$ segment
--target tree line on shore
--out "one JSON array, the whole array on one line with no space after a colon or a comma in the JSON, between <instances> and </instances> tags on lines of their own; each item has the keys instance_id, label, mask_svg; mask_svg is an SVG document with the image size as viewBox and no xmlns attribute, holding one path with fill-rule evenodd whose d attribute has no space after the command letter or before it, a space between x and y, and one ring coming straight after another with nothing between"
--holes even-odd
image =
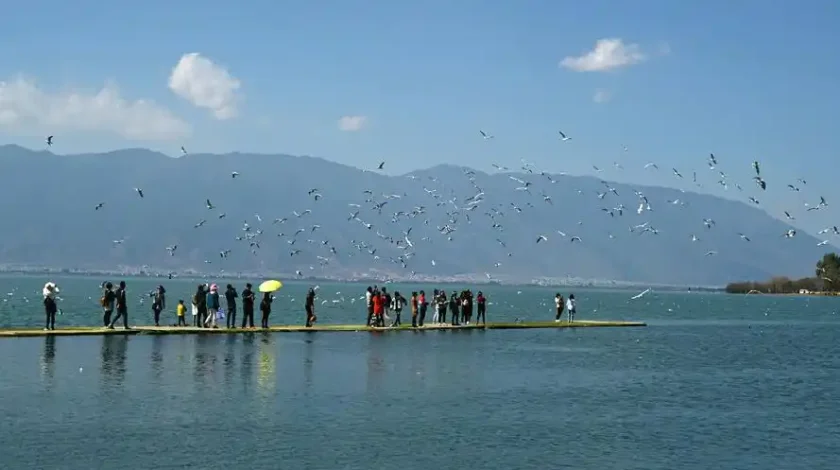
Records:
<instances>
[{"instance_id":1,"label":"tree line on shore","mask_svg":"<svg viewBox=\"0 0 840 470\"><path fill-rule=\"evenodd\" d=\"M784 294L799 293L803 291L829 293L835 293L840 291L840 256L835 253L827 253L816 263L815 276L796 279L792 279L782 276L776 277L764 282L748 281L734 282L727 285L725 289L726 293L739 293L744 294L749 293Z\"/></svg>"}]
</instances>

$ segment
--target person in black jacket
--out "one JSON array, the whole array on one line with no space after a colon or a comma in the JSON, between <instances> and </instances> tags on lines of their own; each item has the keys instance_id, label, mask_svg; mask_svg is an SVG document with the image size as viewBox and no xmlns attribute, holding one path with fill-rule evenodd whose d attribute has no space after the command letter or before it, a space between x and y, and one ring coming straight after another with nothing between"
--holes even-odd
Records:
<instances>
[{"instance_id":1,"label":"person in black jacket","mask_svg":"<svg viewBox=\"0 0 840 470\"><path fill-rule=\"evenodd\" d=\"M238 294L235 289L231 284L228 284L225 292L225 296L227 308L226 325L227 328L236 328L236 298L238 298Z\"/></svg>"},{"instance_id":2,"label":"person in black jacket","mask_svg":"<svg viewBox=\"0 0 840 470\"><path fill-rule=\"evenodd\" d=\"M273 301L272 294L266 291L260 304L260 308L262 315L261 323L261 327L268 330L269 326L268 319L271 312L271 305Z\"/></svg>"},{"instance_id":3,"label":"person in black jacket","mask_svg":"<svg viewBox=\"0 0 840 470\"><path fill-rule=\"evenodd\" d=\"M127 296L126 285L125 281L120 281L119 287L115 293L115 299L117 315L112 320L109 326L110 329L113 329L116 322L121 318L123 319L124 328L129 330L128 321Z\"/></svg>"},{"instance_id":4,"label":"person in black jacket","mask_svg":"<svg viewBox=\"0 0 840 470\"><path fill-rule=\"evenodd\" d=\"M306 296L305 305L306 317L306 321L305 326L311 328L316 318L314 311L315 295L315 290L312 288L310 288Z\"/></svg>"},{"instance_id":5,"label":"person in black jacket","mask_svg":"<svg viewBox=\"0 0 840 470\"><path fill-rule=\"evenodd\" d=\"M193 303L196 307L197 314L196 316L195 327L204 327L207 314L207 297L204 284L199 284L193 298Z\"/></svg>"},{"instance_id":6,"label":"person in black jacket","mask_svg":"<svg viewBox=\"0 0 840 470\"><path fill-rule=\"evenodd\" d=\"M254 328L254 309L255 295L252 289L252 284L248 283L242 293L243 317L241 327L246 329L246 325L251 328Z\"/></svg>"}]
</instances>

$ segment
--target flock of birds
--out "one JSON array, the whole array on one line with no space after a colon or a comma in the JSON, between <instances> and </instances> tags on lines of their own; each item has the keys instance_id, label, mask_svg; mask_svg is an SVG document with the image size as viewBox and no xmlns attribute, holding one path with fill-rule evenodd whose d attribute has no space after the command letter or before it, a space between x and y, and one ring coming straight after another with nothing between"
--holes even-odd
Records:
<instances>
[{"instance_id":1,"label":"flock of birds","mask_svg":"<svg viewBox=\"0 0 840 470\"><path fill-rule=\"evenodd\" d=\"M270 227L276 228L274 235L287 245L288 255L292 260L308 253L309 270L314 271L317 266L325 268L342 256L369 256L371 263L386 260L400 269L380 269L385 273L407 272L413 277L418 273L417 262L429 263L433 269L438 263L433 256L416 259L419 244L430 245L438 239L450 242L464 225L485 225L479 233L494 239L509 258L513 256L504 238L505 228L504 219L510 214L520 214L538 204L554 205L554 200L544 188L558 182L557 176L540 170L533 164L523 160L519 172L493 162L492 167L509 178L512 192L522 195L517 202L486 204L487 197L472 170L461 169L467 184L443 185L436 177L410 174L404 177L416 181L428 199L428 203L414 206L399 205L399 201L408 196L407 192L386 194L370 189L363 191L358 202L349 204L346 222L362 228L360 237L350 240L349 247L332 244L321 232L321 225L312 209L295 210L266 224L260 214L254 214L252 221L244 220L235 240L244 244L252 255L259 255L261 246L269 242L263 235ZM601 180L602 189L591 195L597 198L600 211L613 218L625 216L631 210L618 201L619 192L611 183ZM719 168L719 162L715 154L709 154L707 161L708 171L715 176L716 184L725 190L731 188L744 193L749 192ZM754 189L747 197L748 202L758 207L760 194L769 188L758 161L753 161L752 166ZM534 234L534 243L545 243L555 236L573 243L584 243L582 236L561 230L550 233ZM664 201L653 201L640 191L634 191L636 199L635 211L640 217L653 210L655 205ZM630 233L658 235L660 231L648 221L628 224ZM827 206L826 200L820 196L818 201L803 203L806 212L819 211ZM216 262L221 261L246 250L219 247ZM208 198L205 202L205 211L214 211L215 219L224 219L228 216ZM798 179L785 187L789 191L798 193L807 185L804 179ZM306 194L315 204L325 196L319 188L310 188ZM173 258L181 251L178 243L163 248ZM702 219L702 225L708 231L718 225L712 217ZM193 224L198 229L206 226L212 218L204 215ZM687 181L686 176L676 168L670 168L672 177ZM648 171L660 171L658 164L651 161L642 167ZM565 133L558 130L558 141L566 143L573 139ZM819 232L840 235L837 226L830 226ZM786 238L794 238L798 232L792 228L779 235ZM481 129L478 134L487 142L496 137ZM683 200L676 199L663 202L680 207L687 205ZM504 255L493 261L493 267L503 269ZM695 170L691 175L692 184L702 189ZM736 231L742 241L751 242L750 235ZM139 198L146 197L143 189L135 186L134 190ZM783 213L792 222L796 211L792 209ZM385 167L384 160L370 171L381 172ZM97 202L93 209L99 211L105 207L106 202ZM113 240L114 246L125 244L126 238ZM716 249L706 249L705 256L717 255ZM48 136L45 143L51 147L54 143L54 136ZM696 234L690 234L690 240L695 243L701 239ZM233 170L229 178L236 180L241 174ZM624 170L620 162L613 162L616 171ZM596 174L602 174L605 169L592 165ZM206 265L214 264L211 256L203 261ZM487 221L478 220L475 214L483 214ZM494 279L493 272L485 272L487 279ZM304 271L297 269L296 276L305 276ZM181 146L181 154L188 155L187 149ZM294 262L301 268L307 262ZM824 240L818 245L826 245L830 241ZM622 146L623 153L629 151L626 146ZM170 271L169 278L178 274Z\"/></svg>"},{"instance_id":2,"label":"flock of birds","mask_svg":"<svg viewBox=\"0 0 840 470\"><path fill-rule=\"evenodd\" d=\"M408 199L408 192L386 194L369 189L363 191L359 200L349 204L345 223L357 226L347 232L359 234L346 247L331 243L322 233L321 224L314 221L317 211L300 209L266 223L259 214L254 214L251 222L245 220L234 239L243 244L252 255L259 256L261 245L270 242L263 236L270 227L274 228L274 238L286 244L290 260L308 253L315 262L307 267L314 274L317 265L324 269L344 255L369 257L369 263L388 262L415 277L418 262L429 263L433 269L439 263L431 256L417 257L418 247L432 245L440 240L451 242L464 225L484 226L478 233L493 238L506 255L492 262L493 268L504 269L503 259L515 256L505 240L505 218L535 208L538 203L553 206L554 201L545 188L556 183L565 173L552 175L523 160L518 172L500 164L492 163L492 168L509 179L512 193L521 195L518 202L490 204L472 169L461 170L467 184L444 184L435 177L410 174L404 177L418 184L428 203L414 206L399 205L402 199ZM746 196L746 201L756 206L760 205L758 197L769 188L759 161L752 162L753 192L749 191L719 168L718 158L710 152L705 164L723 191L732 188ZM591 195L598 200L599 210L611 218L619 218L632 211L623 204L609 200L619 196L617 189L607 181L601 180L602 188ZM652 201L640 191L634 191L636 200L635 213L640 217L651 211L660 202L680 207L687 205L682 200ZM581 236L557 230L549 234L534 234L534 244L544 244L556 236L571 243L583 243ZM658 235L660 231L648 221L628 224L630 233ZM813 201L800 201L805 213L819 211L829 206L825 198L817 195ZM337 306L347 300L352 303L364 298L355 295L347 299L337 291L335 298L320 301ZM801 193L808 183L800 178L784 187L787 192ZM215 220L228 217L208 198L204 210L213 212ZM219 248L216 260L222 263L235 253L246 250ZM319 188L310 188L306 195L314 204L325 197ZM832 225L819 231L819 235L830 234L840 237L840 229ZM705 230L716 229L717 221L708 217L700 221ZM176 257L181 249L177 243L163 248L170 257ZM193 228L198 229L206 226L210 217L199 217ZM779 235L789 240L797 235L796 229L790 228ZM784 217L792 223L798 211L791 209L784 211ZM648 162L642 168L648 171L661 171L656 162ZM670 168L672 177L687 181L686 177L676 168ZM558 130L559 142L569 142L573 138ZM691 176L691 184L703 189L694 170ZM734 232L743 242L751 242L750 236L742 232ZM490 142L495 136L480 129L481 138ZM145 198L144 189L135 186L134 191L139 198ZM384 160L370 171L381 172L385 167ZM105 201L94 204L94 211L105 209ZM126 237L112 241L114 246L126 244ZM49 148L54 145L54 136L47 136L46 143ZM639 299L651 290L646 289L630 299ZM232 170L229 177L235 181L241 174ZM612 162L616 171L624 170L620 162ZM705 250L705 256L715 256L717 250ZM690 233L690 242L698 242L700 237ZM604 173L603 168L592 165L596 174ZM7 302L15 293L10 291L2 302ZM215 261L209 257L203 262L210 266ZM818 247L830 244L828 239L819 242ZM301 270L295 270L298 277L308 275ZM138 301L142 304L148 295L141 294ZM485 278L492 280L496 277L488 271ZM168 272L169 279L178 275L174 272ZM187 150L181 146L182 155L188 155ZM583 190L576 190L579 195L587 196ZM457 194L466 187L469 193ZM224 267L217 272L225 275ZM622 146L623 153L630 150Z\"/></svg>"}]
</instances>

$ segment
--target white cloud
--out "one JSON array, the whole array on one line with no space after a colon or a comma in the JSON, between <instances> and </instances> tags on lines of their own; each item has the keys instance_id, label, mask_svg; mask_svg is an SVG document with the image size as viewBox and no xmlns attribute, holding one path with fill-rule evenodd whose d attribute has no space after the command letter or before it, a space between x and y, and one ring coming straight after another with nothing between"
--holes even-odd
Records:
<instances>
[{"instance_id":1,"label":"white cloud","mask_svg":"<svg viewBox=\"0 0 840 470\"><path fill-rule=\"evenodd\" d=\"M559 65L577 72L593 72L606 71L636 64L646 60L646 56L641 50L640 46L636 44L624 44L622 40L617 38L605 38L597 41L593 50L579 57L567 57L562 60Z\"/></svg>"},{"instance_id":2,"label":"white cloud","mask_svg":"<svg viewBox=\"0 0 840 470\"><path fill-rule=\"evenodd\" d=\"M598 104L609 102L612 97L612 93L608 90L603 89L599 89L595 91L593 97L593 101Z\"/></svg>"},{"instance_id":3,"label":"white cloud","mask_svg":"<svg viewBox=\"0 0 840 470\"><path fill-rule=\"evenodd\" d=\"M237 92L241 85L239 80L231 76L225 68L202 56L198 53L190 53L183 55L173 69L169 78L169 88L176 94L198 107L209 109L218 120L225 120L237 116Z\"/></svg>"},{"instance_id":4,"label":"white cloud","mask_svg":"<svg viewBox=\"0 0 840 470\"><path fill-rule=\"evenodd\" d=\"M339 129L343 131L347 131L352 132L359 131L364 128L367 122L367 118L364 116L344 116L339 119L338 124Z\"/></svg>"},{"instance_id":5,"label":"white cloud","mask_svg":"<svg viewBox=\"0 0 840 470\"><path fill-rule=\"evenodd\" d=\"M151 101L141 100L130 101L122 97L114 84L106 83L100 90L93 92L78 91L62 92L52 92L39 88L35 82L24 78L18 78L11 81L0 81L0 129L12 134L29 136L47 135L64 131L73 132L103 132L116 134L126 139L142 141L163 141L174 140L190 134L191 127L168 110Z\"/></svg>"}]
</instances>

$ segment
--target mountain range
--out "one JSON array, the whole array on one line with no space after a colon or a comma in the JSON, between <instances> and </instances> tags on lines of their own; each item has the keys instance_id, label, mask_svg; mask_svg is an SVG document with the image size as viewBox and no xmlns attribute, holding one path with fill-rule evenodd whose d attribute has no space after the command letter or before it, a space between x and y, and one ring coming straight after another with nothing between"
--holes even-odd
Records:
<instances>
[{"instance_id":1,"label":"mountain range","mask_svg":"<svg viewBox=\"0 0 840 470\"><path fill-rule=\"evenodd\" d=\"M0 193L3 197L0 264L104 269L145 265L162 270L274 272L336 277L372 274L406 278L411 275L446 276L473 274L508 281L567 277L684 285L720 285L733 280L812 275L815 263L829 247L817 247L819 240L800 231L793 239L781 236L791 227L755 207L719 197L660 187L641 187L605 182L593 177L540 174L529 169L489 173L446 164L392 177L375 170L362 170L315 157L247 154L191 154L175 158L143 149L127 149L99 154L61 155L6 144L0 147ZM651 209L637 213L640 199L636 190L646 197ZM703 219L715 220L709 229ZM171 255L167 247L178 246ZM134 188L143 189L142 199Z\"/></svg>"}]
</instances>

